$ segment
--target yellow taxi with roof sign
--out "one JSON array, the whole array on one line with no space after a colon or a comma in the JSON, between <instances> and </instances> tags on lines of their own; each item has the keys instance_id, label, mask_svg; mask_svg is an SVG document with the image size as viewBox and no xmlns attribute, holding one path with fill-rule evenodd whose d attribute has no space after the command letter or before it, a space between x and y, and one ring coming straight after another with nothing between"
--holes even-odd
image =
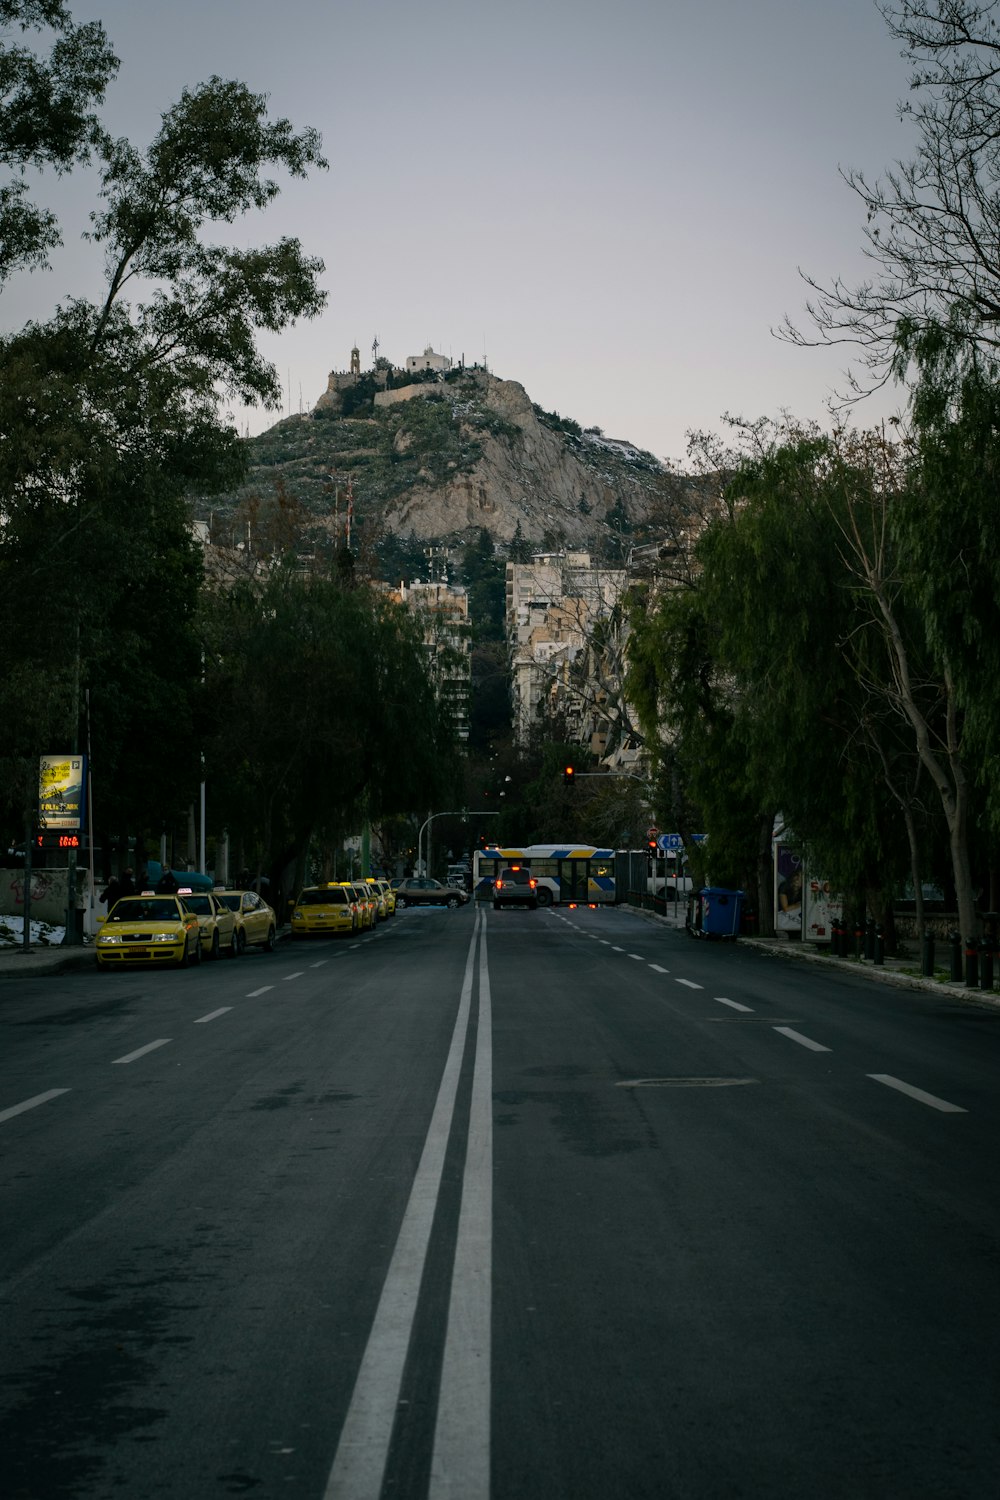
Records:
<instances>
[{"instance_id":1,"label":"yellow taxi with roof sign","mask_svg":"<svg viewBox=\"0 0 1000 1500\"><path fill-rule=\"evenodd\" d=\"M198 917L179 895L147 891L137 895L122 897L113 905L99 927L95 939L96 964L100 970L135 963L149 964L168 963L183 967L200 962L202 952L201 931Z\"/></svg>"},{"instance_id":2,"label":"yellow taxi with roof sign","mask_svg":"<svg viewBox=\"0 0 1000 1500\"><path fill-rule=\"evenodd\" d=\"M369 930L374 927L376 919L376 903L367 886L362 880L353 882L344 882L355 894L355 899L359 916L359 930L364 931Z\"/></svg>"},{"instance_id":3,"label":"yellow taxi with roof sign","mask_svg":"<svg viewBox=\"0 0 1000 1500\"><path fill-rule=\"evenodd\" d=\"M389 912L383 883L375 877L366 877L364 883L370 896L374 898L376 905L376 921L384 921L388 917Z\"/></svg>"},{"instance_id":4,"label":"yellow taxi with roof sign","mask_svg":"<svg viewBox=\"0 0 1000 1500\"><path fill-rule=\"evenodd\" d=\"M352 889L339 882L332 882L327 884L305 887L296 899L291 919L292 938L337 935L350 936L358 929L359 915Z\"/></svg>"}]
</instances>

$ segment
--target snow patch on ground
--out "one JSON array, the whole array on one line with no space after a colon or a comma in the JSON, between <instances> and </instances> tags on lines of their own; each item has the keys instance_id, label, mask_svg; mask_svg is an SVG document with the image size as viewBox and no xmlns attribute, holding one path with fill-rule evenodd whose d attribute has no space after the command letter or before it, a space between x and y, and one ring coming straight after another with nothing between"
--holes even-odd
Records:
<instances>
[{"instance_id":1,"label":"snow patch on ground","mask_svg":"<svg viewBox=\"0 0 1000 1500\"><path fill-rule=\"evenodd\" d=\"M32 946L44 947L59 945L64 941L65 927L44 922L30 921L30 942ZM23 916L0 916L0 950L21 946L23 942L24 930Z\"/></svg>"}]
</instances>

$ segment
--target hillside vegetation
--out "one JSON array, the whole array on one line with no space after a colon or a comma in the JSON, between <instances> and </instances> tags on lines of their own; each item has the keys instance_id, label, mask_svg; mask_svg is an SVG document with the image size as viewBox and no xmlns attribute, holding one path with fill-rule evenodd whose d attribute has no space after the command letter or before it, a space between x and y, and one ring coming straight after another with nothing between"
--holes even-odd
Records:
<instances>
[{"instance_id":1,"label":"hillside vegetation","mask_svg":"<svg viewBox=\"0 0 1000 1500\"><path fill-rule=\"evenodd\" d=\"M554 550L585 547L599 557L619 558L630 543L653 535L667 492L674 493L679 480L650 453L532 404L521 384L500 380L481 369L459 369L444 376L406 382L391 404L377 404L376 378L364 374L331 405L322 401L310 412L285 419L248 442L251 469L239 491L201 503L196 512L222 532L279 497L314 518L320 528L342 534L350 492L353 505L352 546L364 540L395 557L403 539L420 553L430 545L455 550L486 529L501 549Z\"/></svg>"}]
</instances>

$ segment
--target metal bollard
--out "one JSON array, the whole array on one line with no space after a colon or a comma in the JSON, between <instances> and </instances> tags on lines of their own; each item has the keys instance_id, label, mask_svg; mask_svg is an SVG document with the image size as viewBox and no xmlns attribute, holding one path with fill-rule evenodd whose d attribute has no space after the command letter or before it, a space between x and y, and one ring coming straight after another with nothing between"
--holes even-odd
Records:
<instances>
[{"instance_id":1,"label":"metal bollard","mask_svg":"<svg viewBox=\"0 0 1000 1500\"><path fill-rule=\"evenodd\" d=\"M855 923L854 930L854 955L855 959L860 960L862 956L862 946L863 930L860 920Z\"/></svg>"},{"instance_id":2,"label":"metal bollard","mask_svg":"<svg viewBox=\"0 0 1000 1500\"><path fill-rule=\"evenodd\" d=\"M964 949L965 959L965 982L967 988L979 989L979 953L978 942L974 937L966 940Z\"/></svg>"},{"instance_id":3,"label":"metal bollard","mask_svg":"<svg viewBox=\"0 0 1000 1500\"><path fill-rule=\"evenodd\" d=\"M874 960L875 952L876 924L873 918L869 918L866 924L865 931L865 958L870 961Z\"/></svg>"},{"instance_id":4,"label":"metal bollard","mask_svg":"<svg viewBox=\"0 0 1000 1500\"><path fill-rule=\"evenodd\" d=\"M980 988L985 991L992 991L994 982L994 953L992 944L989 939L983 939L980 945Z\"/></svg>"},{"instance_id":5,"label":"metal bollard","mask_svg":"<svg viewBox=\"0 0 1000 1500\"><path fill-rule=\"evenodd\" d=\"M957 932L951 932L949 936L951 955L951 982L960 982L963 977L962 948L961 935Z\"/></svg>"},{"instance_id":6,"label":"metal bollard","mask_svg":"<svg viewBox=\"0 0 1000 1500\"><path fill-rule=\"evenodd\" d=\"M875 964L879 966L884 965L884 928L882 924L876 924L875 931L875 938L873 948L873 960Z\"/></svg>"},{"instance_id":7,"label":"metal bollard","mask_svg":"<svg viewBox=\"0 0 1000 1500\"><path fill-rule=\"evenodd\" d=\"M923 934L921 974L925 977L933 977L935 972L935 936L932 930L927 929Z\"/></svg>"}]
</instances>

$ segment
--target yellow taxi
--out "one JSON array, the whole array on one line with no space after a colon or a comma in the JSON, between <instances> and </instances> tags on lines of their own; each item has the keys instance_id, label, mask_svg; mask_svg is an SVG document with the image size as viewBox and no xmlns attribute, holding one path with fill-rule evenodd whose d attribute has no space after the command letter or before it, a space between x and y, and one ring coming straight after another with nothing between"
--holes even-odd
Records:
<instances>
[{"instance_id":1,"label":"yellow taxi","mask_svg":"<svg viewBox=\"0 0 1000 1500\"><path fill-rule=\"evenodd\" d=\"M353 893L359 920L358 925L360 931L366 931L375 926L375 902L368 892L367 886L362 882L338 882Z\"/></svg>"},{"instance_id":2,"label":"yellow taxi","mask_svg":"<svg viewBox=\"0 0 1000 1500\"><path fill-rule=\"evenodd\" d=\"M235 889L215 889L213 894L217 901L235 914L239 951L243 952L247 946L260 945L268 952L273 952L276 943L277 919L274 911L255 891Z\"/></svg>"},{"instance_id":3,"label":"yellow taxi","mask_svg":"<svg viewBox=\"0 0 1000 1500\"><path fill-rule=\"evenodd\" d=\"M374 877L366 877L364 884L367 888L369 895L374 897L376 904L376 922L386 920L389 914L388 906L382 881Z\"/></svg>"},{"instance_id":4,"label":"yellow taxi","mask_svg":"<svg viewBox=\"0 0 1000 1500\"><path fill-rule=\"evenodd\" d=\"M195 913L199 921L202 955L213 960L220 958L223 949L230 958L239 957L240 947L237 929L237 919L235 913L210 892L195 892L182 886L177 893L187 908Z\"/></svg>"},{"instance_id":5,"label":"yellow taxi","mask_svg":"<svg viewBox=\"0 0 1000 1500\"><path fill-rule=\"evenodd\" d=\"M295 903L291 920L292 938L326 935L352 935L359 927L359 914L352 890L340 882L303 888Z\"/></svg>"},{"instance_id":6,"label":"yellow taxi","mask_svg":"<svg viewBox=\"0 0 1000 1500\"><path fill-rule=\"evenodd\" d=\"M111 908L98 929L95 940L96 964L101 970L133 963L171 963L181 967L200 962L202 951L199 917L188 908L184 899L177 895L145 892L120 898Z\"/></svg>"}]
</instances>

